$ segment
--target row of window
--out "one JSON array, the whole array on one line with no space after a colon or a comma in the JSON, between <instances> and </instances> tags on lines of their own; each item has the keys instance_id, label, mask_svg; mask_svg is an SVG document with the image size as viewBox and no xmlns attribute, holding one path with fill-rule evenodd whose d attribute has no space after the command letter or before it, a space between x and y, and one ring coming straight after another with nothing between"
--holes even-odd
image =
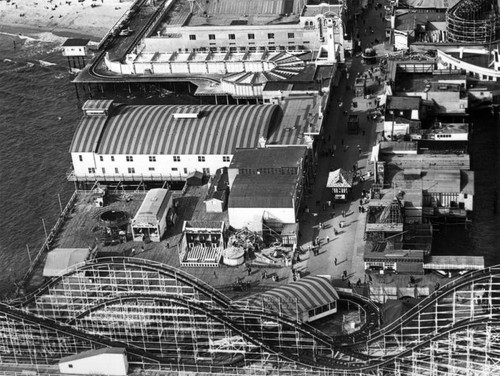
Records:
<instances>
[{"instance_id":1,"label":"row of window","mask_svg":"<svg viewBox=\"0 0 500 376\"><path fill-rule=\"evenodd\" d=\"M250 32L247 36L249 40L254 40L255 38L255 34L251 33ZM189 40L197 40L197 35L193 34L189 34ZM275 33L268 33L267 35L268 39L275 39ZM228 39L230 40L234 40L236 39L236 35L234 34L228 34ZM216 35L214 34L208 34L209 40L214 40L216 39ZM288 38L290 39L294 39L295 37L294 33L288 33Z\"/></svg>"},{"instance_id":2,"label":"row of window","mask_svg":"<svg viewBox=\"0 0 500 376\"><path fill-rule=\"evenodd\" d=\"M230 156L222 156L223 163L224 162L230 162ZM175 162L179 162L181 161L181 157L179 156L173 156L173 161ZM206 161L205 156L198 156L198 162L204 162ZM132 162L134 161L133 156L126 156L126 161L128 162ZM149 162L156 162L156 156L149 156ZM104 156L99 156L99 159L102 163L104 160ZM79 154L79 161L82 162L83 160L83 156ZM111 161L113 162L115 161L115 157L111 155Z\"/></svg>"},{"instance_id":3,"label":"row of window","mask_svg":"<svg viewBox=\"0 0 500 376\"><path fill-rule=\"evenodd\" d=\"M128 167L127 172L130 174L134 174L136 173L135 168ZM88 169L89 174L95 174L96 172L96 168L90 167ZM171 167L171 172L179 172L179 169L175 167ZM148 171L153 172L155 172L155 167L150 167L149 166ZM120 174L120 172L118 168L114 168L114 173L116 174ZM105 168L101 168L101 170L102 174L106 174L106 170ZM187 168L183 168L184 175L188 173L188 169ZM203 171L209 173L211 169L207 168Z\"/></svg>"}]
</instances>

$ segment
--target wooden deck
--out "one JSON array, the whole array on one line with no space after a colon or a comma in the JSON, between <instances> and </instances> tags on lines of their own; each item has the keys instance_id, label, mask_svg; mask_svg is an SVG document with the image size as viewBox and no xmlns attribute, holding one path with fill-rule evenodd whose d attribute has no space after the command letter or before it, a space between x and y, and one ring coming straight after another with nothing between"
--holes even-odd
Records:
<instances>
[{"instance_id":1,"label":"wooden deck","mask_svg":"<svg viewBox=\"0 0 500 376\"><path fill-rule=\"evenodd\" d=\"M130 240L114 245L104 245L99 240L99 215L108 210L123 211L133 218L140 206L147 192L130 193L114 196L109 204L104 207L97 207L93 204L92 195L79 191L76 204L70 214L66 216L66 220L60 232L53 243L51 248L95 248L98 257L108 253L115 256L121 255L153 260L181 269L206 282L220 290L227 295L234 298L247 296L258 291L265 291L288 282L291 278L291 269L287 267L278 267L274 266L255 268L249 276L244 265L237 267L232 267L221 264L216 267L205 267L208 265L181 266L177 246L181 239L183 222L187 220L200 221L223 221L228 224L227 211L220 213L206 213L204 199L208 190L208 185L198 187L189 187L183 195L180 191L174 191L174 201L177 205L177 213L178 217L175 225L168 228L161 241L145 243ZM42 273L46 258L45 253L35 268L32 278L28 281L27 290L31 291L41 285L44 281ZM246 291L233 291L232 285L238 278L250 283L251 289ZM276 274L279 282L275 282L270 278L261 281L261 275L265 269L268 275Z\"/></svg>"}]
</instances>

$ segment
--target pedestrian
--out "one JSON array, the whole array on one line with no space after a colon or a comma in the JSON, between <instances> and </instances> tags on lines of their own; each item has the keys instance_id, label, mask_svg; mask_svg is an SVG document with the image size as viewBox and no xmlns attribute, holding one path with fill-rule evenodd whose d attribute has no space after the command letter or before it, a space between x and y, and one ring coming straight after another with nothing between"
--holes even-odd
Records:
<instances>
[{"instance_id":1,"label":"pedestrian","mask_svg":"<svg viewBox=\"0 0 500 376\"><path fill-rule=\"evenodd\" d=\"M343 228L344 222L342 221L340 222L339 223L339 227L342 228Z\"/></svg>"},{"instance_id":2,"label":"pedestrian","mask_svg":"<svg viewBox=\"0 0 500 376\"><path fill-rule=\"evenodd\" d=\"M359 288L361 284L361 279L359 278L356 284Z\"/></svg>"},{"instance_id":3,"label":"pedestrian","mask_svg":"<svg viewBox=\"0 0 500 376\"><path fill-rule=\"evenodd\" d=\"M323 226L322 222L319 222L318 227L320 230L324 227Z\"/></svg>"},{"instance_id":4,"label":"pedestrian","mask_svg":"<svg viewBox=\"0 0 500 376\"><path fill-rule=\"evenodd\" d=\"M346 213L345 210L342 210L342 217L345 217Z\"/></svg>"},{"instance_id":5,"label":"pedestrian","mask_svg":"<svg viewBox=\"0 0 500 376\"><path fill-rule=\"evenodd\" d=\"M345 269L343 272L344 277L347 278L347 272Z\"/></svg>"},{"instance_id":6,"label":"pedestrian","mask_svg":"<svg viewBox=\"0 0 500 376\"><path fill-rule=\"evenodd\" d=\"M335 227L334 229L333 227L334 235L338 235L338 232Z\"/></svg>"},{"instance_id":7,"label":"pedestrian","mask_svg":"<svg viewBox=\"0 0 500 376\"><path fill-rule=\"evenodd\" d=\"M316 239L316 245L319 245L320 244L319 240L319 236L317 236Z\"/></svg>"},{"instance_id":8,"label":"pedestrian","mask_svg":"<svg viewBox=\"0 0 500 376\"><path fill-rule=\"evenodd\" d=\"M252 271L251 267L248 267L247 272L248 272L248 276L250 276Z\"/></svg>"},{"instance_id":9,"label":"pedestrian","mask_svg":"<svg viewBox=\"0 0 500 376\"><path fill-rule=\"evenodd\" d=\"M334 259L334 264L337 265L337 258Z\"/></svg>"},{"instance_id":10,"label":"pedestrian","mask_svg":"<svg viewBox=\"0 0 500 376\"><path fill-rule=\"evenodd\" d=\"M326 239L326 243L328 244L330 240L329 236L327 234Z\"/></svg>"},{"instance_id":11,"label":"pedestrian","mask_svg":"<svg viewBox=\"0 0 500 376\"><path fill-rule=\"evenodd\" d=\"M363 205L363 199L360 199L359 202L360 205Z\"/></svg>"},{"instance_id":12,"label":"pedestrian","mask_svg":"<svg viewBox=\"0 0 500 376\"><path fill-rule=\"evenodd\" d=\"M358 208L358 212L361 213L362 211L362 206L359 206Z\"/></svg>"},{"instance_id":13,"label":"pedestrian","mask_svg":"<svg viewBox=\"0 0 500 376\"><path fill-rule=\"evenodd\" d=\"M327 202L327 206L330 207L331 207L331 202L329 199Z\"/></svg>"}]
</instances>

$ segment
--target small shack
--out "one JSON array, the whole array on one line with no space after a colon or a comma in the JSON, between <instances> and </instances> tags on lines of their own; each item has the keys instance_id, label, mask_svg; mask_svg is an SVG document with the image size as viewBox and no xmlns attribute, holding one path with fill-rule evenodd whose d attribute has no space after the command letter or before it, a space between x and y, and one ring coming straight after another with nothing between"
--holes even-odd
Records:
<instances>
[{"instance_id":1,"label":"small shack","mask_svg":"<svg viewBox=\"0 0 500 376\"><path fill-rule=\"evenodd\" d=\"M172 192L167 189L151 189L146 195L138 211L132 221L132 225L133 237L135 241L148 240L155 242L159 242L161 239L167 228L167 213L173 206Z\"/></svg>"},{"instance_id":2,"label":"small shack","mask_svg":"<svg viewBox=\"0 0 500 376\"><path fill-rule=\"evenodd\" d=\"M339 295L328 278L321 276L311 276L299 280L267 291L260 294L241 300L254 310L257 307L265 309L277 313L281 315L285 315L292 319L304 322L310 322L337 312L337 302L339 299Z\"/></svg>"},{"instance_id":3,"label":"small shack","mask_svg":"<svg viewBox=\"0 0 500 376\"><path fill-rule=\"evenodd\" d=\"M43 271L43 277L49 278L60 275L63 271L72 266L78 264L87 260L90 254L91 250L88 248L56 248L48 253Z\"/></svg>"},{"instance_id":4,"label":"small shack","mask_svg":"<svg viewBox=\"0 0 500 376\"><path fill-rule=\"evenodd\" d=\"M226 207L228 192L228 177L227 168L223 168L217 170L215 175L210 183L210 187L205 200L204 201L206 208L206 213L222 213Z\"/></svg>"},{"instance_id":5,"label":"small shack","mask_svg":"<svg viewBox=\"0 0 500 376\"><path fill-rule=\"evenodd\" d=\"M59 362L59 369L61 374L95 375L126 376L128 372L128 362L125 348L110 347L112 348L106 348L86 351L81 353L61 358Z\"/></svg>"},{"instance_id":6,"label":"small shack","mask_svg":"<svg viewBox=\"0 0 500 376\"><path fill-rule=\"evenodd\" d=\"M354 177L352 172L342 169L338 169L329 173L327 184L327 188L331 188L333 196L336 201L346 201L350 195L352 190L353 183Z\"/></svg>"}]
</instances>

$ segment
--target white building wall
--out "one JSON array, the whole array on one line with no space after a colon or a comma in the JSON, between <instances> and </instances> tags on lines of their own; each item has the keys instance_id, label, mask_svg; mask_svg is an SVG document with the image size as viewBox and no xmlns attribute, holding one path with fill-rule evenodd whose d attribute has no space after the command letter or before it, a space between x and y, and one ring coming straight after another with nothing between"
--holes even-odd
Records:
<instances>
[{"instance_id":1,"label":"white building wall","mask_svg":"<svg viewBox=\"0 0 500 376\"><path fill-rule=\"evenodd\" d=\"M66 374L95 375L126 376L128 372L128 362L125 354L107 354L105 353L97 355L75 360L59 363L59 368L61 373Z\"/></svg>"},{"instance_id":2,"label":"white building wall","mask_svg":"<svg viewBox=\"0 0 500 376\"><path fill-rule=\"evenodd\" d=\"M273 219L273 221L280 221L283 223L296 223L295 210L291 208L236 208L228 207L229 225L237 229L245 227L252 231L262 232L262 219L265 215Z\"/></svg>"},{"instance_id":3,"label":"white building wall","mask_svg":"<svg viewBox=\"0 0 500 376\"><path fill-rule=\"evenodd\" d=\"M145 48L147 52L188 50L199 48L220 47L239 47L268 46L311 45L311 48L319 36L318 29L307 29L303 26L299 24L275 25L216 26L186 26L182 27L168 26L168 36L180 36L176 38L164 36L153 36L144 40ZM249 39L249 34L253 34L255 39ZM214 35L216 39L210 39L209 35ZM234 35L234 39L229 39L230 34ZM269 34L274 34L274 38L269 38ZM195 39L190 39L193 34Z\"/></svg>"},{"instance_id":4,"label":"white building wall","mask_svg":"<svg viewBox=\"0 0 500 376\"><path fill-rule=\"evenodd\" d=\"M75 175L80 176L88 175L91 173L88 168L92 168L96 169L96 174L97 172L96 165L94 157L94 153L72 153L71 156Z\"/></svg>"},{"instance_id":5,"label":"white building wall","mask_svg":"<svg viewBox=\"0 0 500 376\"><path fill-rule=\"evenodd\" d=\"M386 138L390 138L392 133L394 133L395 137L397 135L404 135L408 134L409 130L409 124L394 123L394 126L392 121L384 121L384 130L385 136Z\"/></svg>"},{"instance_id":6,"label":"white building wall","mask_svg":"<svg viewBox=\"0 0 500 376\"><path fill-rule=\"evenodd\" d=\"M75 175L79 177L91 176L90 168L95 168L95 176L100 178L106 176L111 177L122 176L126 177L155 176L180 176L184 178L191 172L198 171L213 175L218 168L224 167L228 167L233 156L232 154L224 155L175 155L176 157L180 157L180 161L174 161L174 155L131 155L133 161L127 161L127 155L99 155L91 153L72 153L72 158ZM205 161L200 161L198 157L203 157ZM83 158L80 162L80 154ZM150 157L154 158L151 162Z\"/></svg>"},{"instance_id":7,"label":"white building wall","mask_svg":"<svg viewBox=\"0 0 500 376\"><path fill-rule=\"evenodd\" d=\"M467 198L466 199L464 194L459 194L458 198L458 202L461 203L463 202L466 210L471 211L473 210L473 195L471 194L467 194Z\"/></svg>"}]
</instances>

